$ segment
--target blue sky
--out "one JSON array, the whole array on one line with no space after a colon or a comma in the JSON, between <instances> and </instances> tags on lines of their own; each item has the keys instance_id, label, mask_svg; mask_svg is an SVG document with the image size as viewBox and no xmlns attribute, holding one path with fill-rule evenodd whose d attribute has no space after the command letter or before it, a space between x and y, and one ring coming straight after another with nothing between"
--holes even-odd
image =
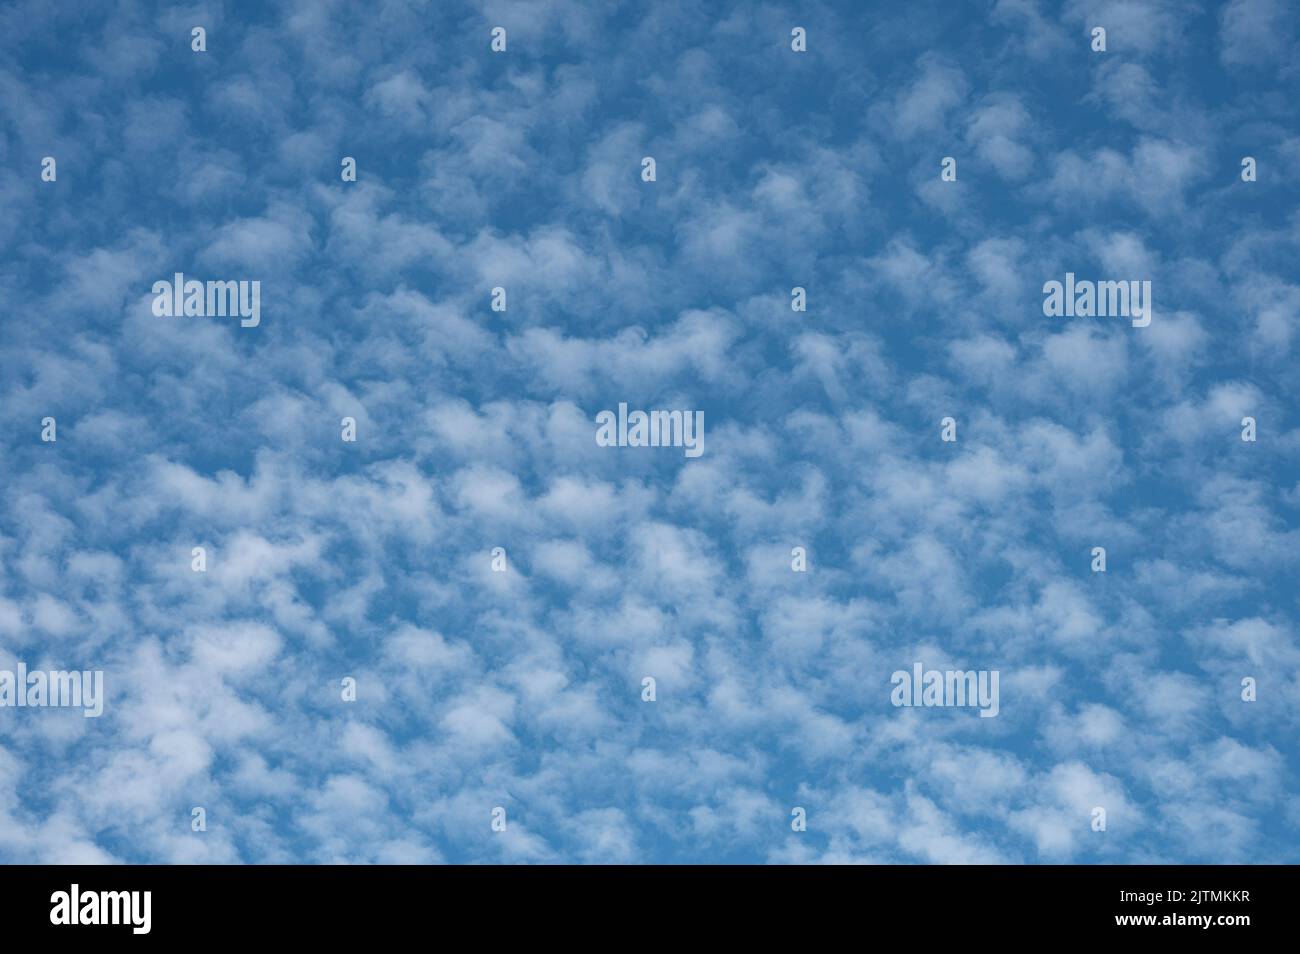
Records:
<instances>
[{"instance_id":1,"label":"blue sky","mask_svg":"<svg viewBox=\"0 0 1300 954\"><path fill-rule=\"evenodd\" d=\"M0 708L0 859L10 862L668 862L1085 863L1298 861L1300 425L1295 412L1300 249L1297 12L1283 0L856 4L532 3L16 4L0 9L0 427L0 668L103 669L107 700L98 720L71 709ZM1145 329L1118 318L1044 316L1042 286L1069 271L1086 280L1151 280L1155 317ZM890 675L913 666L1001 672L1000 712L892 706ZM597 446L595 416L618 407L703 410L706 451ZM261 282L261 322L153 315L151 287L173 276ZM808 572L791 571L794 546L807 548ZM792 287L807 289L807 312L791 311Z\"/></svg>"}]
</instances>

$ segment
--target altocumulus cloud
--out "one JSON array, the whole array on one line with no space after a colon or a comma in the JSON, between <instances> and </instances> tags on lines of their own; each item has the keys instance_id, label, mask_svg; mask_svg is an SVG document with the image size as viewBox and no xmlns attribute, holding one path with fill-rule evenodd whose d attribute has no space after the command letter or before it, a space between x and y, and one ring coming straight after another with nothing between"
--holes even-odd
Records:
<instances>
[{"instance_id":1,"label":"altocumulus cloud","mask_svg":"<svg viewBox=\"0 0 1300 954\"><path fill-rule=\"evenodd\" d=\"M0 428L0 670L103 671L103 715L87 719L71 705L0 705L0 860L54 862L979 862L1298 861L1300 458L1294 328L1299 300L1295 10L1275 0L1235 0L1193 17L1177 3L927 2L881 13L853 4L611 7L577 2L393 5L62 6L19 0L0 11ZM1155 314L1143 328L1082 302L1046 315L1041 288L1069 274L1091 283L1150 282ZM598 412L617 407L702 416L703 454L686 456L667 429L596 441ZM258 322L209 308L209 282L260 282ZM961 674L1000 672L997 717L979 718ZM891 675L919 665L938 679L891 705ZM155 282L200 281L171 290L169 316L153 309Z\"/></svg>"}]
</instances>

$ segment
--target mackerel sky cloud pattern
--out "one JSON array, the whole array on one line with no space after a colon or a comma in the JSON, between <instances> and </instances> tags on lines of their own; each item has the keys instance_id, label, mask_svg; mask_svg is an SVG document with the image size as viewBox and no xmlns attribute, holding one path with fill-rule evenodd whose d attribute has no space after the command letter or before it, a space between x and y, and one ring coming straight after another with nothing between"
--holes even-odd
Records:
<instances>
[{"instance_id":1,"label":"mackerel sky cloud pattern","mask_svg":"<svg viewBox=\"0 0 1300 954\"><path fill-rule=\"evenodd\" d=\"M1297 319L1300 314L1300 13L1284 0L993 0L888 4L482 2L16 3L0 8L0 672L102 672L102 715L54 705L0 704L0 861L197 863L586 862L1154 863L1300 861L1300 436ZM925 700L926 673L970 675L971 698ZM635 412L659 445L637 447Z\"/></svg>"}]
</instances>

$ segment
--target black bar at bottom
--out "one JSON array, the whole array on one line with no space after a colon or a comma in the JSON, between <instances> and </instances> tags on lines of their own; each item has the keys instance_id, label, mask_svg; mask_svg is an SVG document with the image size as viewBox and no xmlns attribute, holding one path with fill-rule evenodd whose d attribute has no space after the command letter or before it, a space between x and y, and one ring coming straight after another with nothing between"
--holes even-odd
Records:
<instances>
[{"instance_id":1,"label":"black bar at bottom","mask_svg":"<svg viewBox=\"0 0 1300 954\"><path fill-rule=\"evenodd\" d=\"M901 931L916 933L917 942L1025 937L1133 937L1228 944L1289 935L1296 921L1294 868L1285 866L943 867L738 867L716 866L646 867L152 867L12 866L0 870L0 911L6 940L151 942L267 940L329 943L443 936L446 941L586 939L608 944L640 938L667 945L707 937L772 941L781 936L844 931L864 939Z\"/></svg>"}]
</instances>

